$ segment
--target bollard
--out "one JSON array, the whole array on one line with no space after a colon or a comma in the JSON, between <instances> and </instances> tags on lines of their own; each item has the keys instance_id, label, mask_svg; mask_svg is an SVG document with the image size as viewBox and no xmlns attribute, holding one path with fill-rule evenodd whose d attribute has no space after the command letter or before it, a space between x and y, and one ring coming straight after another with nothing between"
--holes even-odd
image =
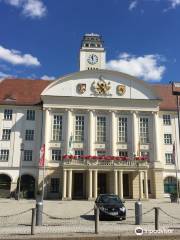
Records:
<instances>
[{"instance_id":1,"label":"bollard","mask_svg":"<svg viewBox=\"0 0 180 240\"><path fill-rule=\"evenodd\" d=\"M155 230L159 230L159 208L157 207L153 208L155 209Z\"/></svg>"},{"instance_id":2,"label":"bollard","mask_svg":"<svg viewBox=\"0 0 180 240\"><path fill-rule=\"evenodd\" d=\"M42 226L42 218L43 204L42 202L36 202L36 226Z\"/></svg>"},{"instance_id":3,"label":"bollard","mask_svg":"<svg viewBox=\"0 0 180 240\"><path fill-rule=\"evenodd\" d=\"M99 208L97 207L95 207L95 234L98 234L99 232Z\"/></svg>"},{"instance_id":4,"label":"bollard","mask_svg":"<svg viewBox=\"0 0 180 240\"><path fill-rule=\"evenodd\" d=\"M35 223L36 209L34 208L32 209L32 213L31 226L31 235L34 235L35 233L34 229L35 231Z\"/></svg>"},{"instance_id":5,"label":"bollard","mask_svg":"<svg viewBox=\"0 0 180 240\"><path fill-rule=\"evenodd\" d=\"M136 202L135 203L135 225L139 225L142 224L142 202L141 204L140 200Z\"/></svg>"}]
</instances>

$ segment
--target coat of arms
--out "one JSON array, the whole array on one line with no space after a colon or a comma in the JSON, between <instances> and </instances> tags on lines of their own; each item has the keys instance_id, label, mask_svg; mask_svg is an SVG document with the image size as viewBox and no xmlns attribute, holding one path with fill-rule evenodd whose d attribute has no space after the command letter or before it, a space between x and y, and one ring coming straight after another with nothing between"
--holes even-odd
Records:
<instances>
[{"instance_id":1,"label":"coat of arms","mask_svg":"<svg viewBox=\"0 0 180 240\"><path fill-rule=\"evenodd\" d=\"M86 84L85 84L79 83L81 84L78 84L77 88L79 93L83 94L86 90Z\"/></svg>"},{"instance_id":2,"label":"coat of arms","mask_svg":"<svg viewBox=\"0 0 180 240\"><path fill-rule=\"evenodd\" d=\"M110 82L107 83L104 79L101 79L97 82L94 81L92 84L92 87L95 93L97 94L104 95L108 94L108 93L111 88Z\"/></svg>"},{"instance_id":3,"label":"coat of arms","mask_svg":"<svg viewBox=\"0 0 180 240\"><path fill-rule=\"evenodd\" d=\"M122 96L123 94L124 96L124 94L126 90L126 89L125 85L118 85L117 88L117 93Z\"/></svg>"}]
</instances>

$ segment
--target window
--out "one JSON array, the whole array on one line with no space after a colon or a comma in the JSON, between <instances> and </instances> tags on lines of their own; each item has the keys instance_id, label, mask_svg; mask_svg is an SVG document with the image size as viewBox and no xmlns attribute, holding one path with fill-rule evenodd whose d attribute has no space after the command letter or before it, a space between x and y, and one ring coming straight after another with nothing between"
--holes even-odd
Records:
<instances>
[{"instance_id":1,"label":"window","mask_svg":"<svg viewBox=\"0 0 180 240\"><path fill-rule=\"evenodd\" d=\"M164 134L164 144L172 144L172 135L170 134Z\"/></svg>"},{"instance_id":2,"label":"window","mask_svg":"<svg viewBox=\"0 0 180 240\"><path fill-rule=\"evenodd\" d=\"M9 157L9 150L5 149L1 149L3 150L0 150L0 161L8 161Z\"/></svg>"},{"instance_id":3,"label":"window","mask_svg":"<svg viewBox=\"0 0 180 240\"><path fill-rule=\"evenodd\" d=\"M33 141L34 139L34 130L26 130L25 135L25 140L28 141Z\"/></svg>"},{"instance_id":4,"label":"window","mask_svg":"<svg viewBox=\"0 0 180 240\"><path fill-rule=\"evenodd\" d=\"M12 112L14 112L10 109L5 109L4 112L4 119L7 120L12 120Z\"/></svg>"},{"instance_id":5,"label":"window","mask_svg":"<svg viewBox=\"0 0 180 240\"><path fill-rule=\"evenodd\" d=\"M51 178L50 191L52 193L59 193L59 186L60 184L59 185L59 181L60 183L59 178Z\"/></svg>"},{"instance_id":6,"label":"window","mask_svg":"<svg viewBox=\"0 0 180 240\"><path fill-rule=\"evenodd\" d=\"M10 140L11 130L9 129L3 129L2 140Z\"/></svg>"},{"instance_id":7,"label":"window","mask_svg":"<svg viewBox=\"0 0 180 240\"><path fill-rule=\"evenodd\" d=\"M84 138L84 116L76 116L75 119L75 142L83 142Z\"/></svg>"},{"instance_id":8,"label":"window","mask_svg":"<svg viewBox=\"0 0 180 240\"><path fill-rule=\"evenodd\" d=\"M106 155L106 151L104 150L97 150L97 156L105 156Z\"/></svg>"},{"instance_id":9,"label":"window","mask_svg":"<svg viewBox=\"0 0 180 240\"><path fill-rule=\"evenodd\" d=\"M127 118L123 117L120 117L118 121L118 141L122 143L126 143L127 141Z\"/></svg>"},{"instance_id":10,"label":"window","mask_svg":"<svg viewBox=\"0 0 180 240\"><path fill-rule=\"evenodd\" d=\"M97 142L102 143L106 142L106 117L97 117Z\"/></svg>"},{"instance_id":11,"label":"window","mask_svg":"<svg viewBox=\"0 0 180 240\"><path fill-rule=\"evenodd\" d=\"M122 157L127 157L128 156L128 152L127 151L123 151L119 150L119 156Z\"/></svg>"},{"instance_id":12,"label":"window","mask_svg":"<svg viewBox=\"0 0 180 240\"><path fill-rule=\"evenodd\" d=\"M30 120L34 121L35 119L35 110L27 110L27 118L25 119Z\"/></svg>"},{"instance_id":13,"label":"window","mask_svg":"<svg viewBox=\"0 0 180 240\"><path fill-rule=\"evenodd\" d=\"M32 150L24 150L24 161L32 161Z\"/></svg>"},{"instance_id":14,"label":"window","mask_svg":"<svg viewBox=\"0 0 180 240\"><path fill-rule=\"evenodd\" d=\"M165 158L166 164L175 164L174 157L173 159L173 154L171 153L165 153Z\"/></svg>"},{"instance_id":15,"label":"window","mask_svg":"<svg viewBox=\"0 0 180 240\"><path fill-rule=\"evenodd\" d=\"M61 141L62 139L62 116L60 115L54 115L53 124L53 140L56 141Z\"/></svg>"},{"instance_id":16,"label":"window","mask_svg":"<svg viewBox=\"0 0 180 240\"><path fill-rule=\"evenodd\" d=\"M53 149L52 152L52 160L55 161L60 161L61 159L61 150L57 149Z\"/></svg>"},{"instance_id":17,"label":"window","mask_svg":"<svg viewBox=\"0 0 180 240\"><path fill-rule=\"evenodd\" d=\"M166 125L171 125L171 116L169 115L163 115L163 124Z\"/></svg>"},{"instance_id":18,"label":"window","mask_svg":"<svg viewBox=\"0 0 180 240\"><path fill-rule=\"evenodd\" d=\"M141 144L145 144L149 143L149 127L148 118L141 117L140 120L140 142Z\"/></svg>"},{"instance_id":19,"label":"window","mask_svg":"<svg viewBox=\"0 0 180 240\"><path fill-rule=\"evenodd\" d=\"M84 151L80 149L76 150L75 151L75 155L79 157L79 156L83 156L84 155Z\"/></svg>"}]
</instances>

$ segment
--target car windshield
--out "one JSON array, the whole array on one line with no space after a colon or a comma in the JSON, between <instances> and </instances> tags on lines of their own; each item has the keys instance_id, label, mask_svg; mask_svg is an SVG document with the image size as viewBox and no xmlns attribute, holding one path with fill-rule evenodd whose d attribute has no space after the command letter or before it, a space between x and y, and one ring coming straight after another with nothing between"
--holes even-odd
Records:
<instances>
[{"instance_id":1,"label":"car windshield","mask_svg":"<svg viewBox=\"0 0 180 240\"><path fill-rule=\"evenodd\" d=\"M114 196L109 195L105 196L101 196L100 198L100 202L105 203L111 204L122 203L119 197L118 196Z\"/></svg>"}]
</instances>

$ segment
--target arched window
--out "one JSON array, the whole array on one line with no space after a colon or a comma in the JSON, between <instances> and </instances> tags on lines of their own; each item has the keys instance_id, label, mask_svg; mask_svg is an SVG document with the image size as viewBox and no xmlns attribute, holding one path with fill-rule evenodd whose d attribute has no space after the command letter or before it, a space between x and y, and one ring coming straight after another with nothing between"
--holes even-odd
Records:
<instances>
[{"instance_id":1,"label":"arched window","mask_svg":"<svg viewBox=\"0 0 180 240\"><path fill-rule=\"evenodd\" d=\"M167 177L166 179L165 177L164 184L164 193L171 193L176 191L177 186L176 182L176 178L174 177Z\"/></svg>"}]
</instances>

